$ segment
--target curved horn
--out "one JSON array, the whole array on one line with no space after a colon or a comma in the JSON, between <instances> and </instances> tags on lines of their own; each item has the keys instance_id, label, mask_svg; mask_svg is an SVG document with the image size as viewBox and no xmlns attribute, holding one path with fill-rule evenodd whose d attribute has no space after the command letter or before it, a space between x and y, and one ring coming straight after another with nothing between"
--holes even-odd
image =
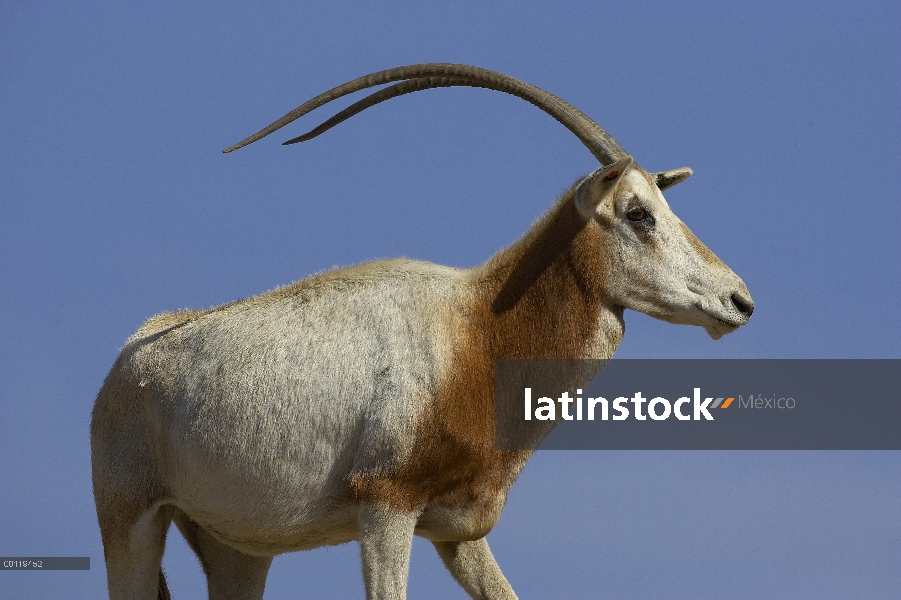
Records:
<instances>
[{"instance_id":1,"label":"curved horn","mask_svg":"<svg viewBox=\"0 0 901 600\"><path fill-rule=\"evenodd\" d=\"M545 111L574 133L601 163L608 164L627 155L624 149L605 131L583 113L565 101L541 89L504 74L477 67L451 64L434 63L401 67L385 70L362 77L337 87L312 99L255 134L223 151L227 153L249 144L284 126L303 115L337 98L370 87L400 80L405 81L375 93L346 109L302 138L309 139L370 106L397 96L434 87L465 86L486 88L504 92L520 97Z\"/></svg>"},{"instance_id":2,"label":"curved horn","mask_svg":"<svg viewBox=\"0 0 901 600\"><path fill-rule=\"evenodd\" d=\"M284 142L282 145L288 145L308 141L320 135L326 131L364 110L388 99L413 92L440 87L469 86L469 80L461 78L437 77L409 79L382 89L351 105L307 133Z\"/></svg>"}]
</instances>

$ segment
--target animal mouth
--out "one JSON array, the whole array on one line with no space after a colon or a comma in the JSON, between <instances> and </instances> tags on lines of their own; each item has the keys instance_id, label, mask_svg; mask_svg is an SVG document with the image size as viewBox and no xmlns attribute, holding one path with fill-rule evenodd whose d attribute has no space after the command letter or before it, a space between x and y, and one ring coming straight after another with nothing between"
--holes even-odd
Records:
<instances>
[{"instance_id":1,"label":"animal mouth","mask_svg":"<svg viewBox=\"0 0 901 600\"><path fill-rule=\"evenodd\" d=\"M715 322L715 324L722 327L726 327L732 330L736 329L748 322L745 320L732 319L715 313L707 309L700 303L696 303L695 306L704 317Z\"/></svg>"},{"instance_id":2,"label":"animal mouth","mask_svg":"<svg viewBox=\"0 0 901 600\"><path fill-rule=\"evenodd\" d=\"M712 339L718 340L724 336L737 330L744 322L738 322L705 309L700 302L693 305L699 314L701 325Z\"/></svg>"},{"instance_id":3,"label":"animal mouth","mask_svg":"<svg viewBox=\"0 0 901 600\"><path fill-rule=\"evenodd\" d=\"M710 313L706 313L714 319L720 323L729 327L737 328L744 324L740 322L727 321L715 315L711 315Z\"/></svg>"}]
</instances>

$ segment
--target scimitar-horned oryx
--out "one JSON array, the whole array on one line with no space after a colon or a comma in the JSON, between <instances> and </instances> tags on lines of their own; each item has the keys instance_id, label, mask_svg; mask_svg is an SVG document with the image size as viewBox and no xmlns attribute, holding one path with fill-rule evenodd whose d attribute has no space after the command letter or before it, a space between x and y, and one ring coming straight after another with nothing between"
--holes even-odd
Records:
<instances>
[{"instance_id":1,"label":"scimitar-horned oryx","mask_svg":"<svg viewBox=\"0 0 901 600\"><path fill-rule=\"evenodd\" d=\"M261 598L270 561L276 554L359 540L367 598L405 598L412 536L430 539L453 576L473 598L516 598L484 539L499 517L508 491L532 452L495 448L494 360L524 358L608 359L624 333L623 310L633 309L673 323L701 325L714 340L748 322L754 304L744 283L691 233L671 211L661 192L692 174L687 168L651 174L639 167L614 139L580 111L545 91L500 73L463 65L423 64L386 70L346 83L316 98L226 152L251 143L332 99L372 86L400 81L353 105L297 141L303 141L377 102L415 91L448 86L483 87L515 95L541 108L571 130L604 166L576 182L521 239L476 268L458 269L405 259L384 260L326 272L253 298L204 310L164 313L148 319L127 341L97 396L91 423L93 483L111 599L138 600L169 596L160 566L167 529L173 519L198 556L208 580L210 598Z\"/></svg>"}]
</instances>

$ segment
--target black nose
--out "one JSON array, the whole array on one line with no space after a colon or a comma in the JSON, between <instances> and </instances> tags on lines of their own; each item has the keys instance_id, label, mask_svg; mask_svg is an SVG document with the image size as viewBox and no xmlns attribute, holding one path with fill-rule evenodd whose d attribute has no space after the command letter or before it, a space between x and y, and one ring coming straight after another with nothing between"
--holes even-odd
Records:
<instances>
[{"instance_id":1,"label":"black nose","mask_svg":"<svg viewBox=\"0 0 901 600\"><path fill-rule=\"evenodd\" d=\"M754 309L754 304L752 300L744 298L737 293L734 293L731 297L731 301L737 310L744 315L750 318Z\"/></svg>"}]
</instances>

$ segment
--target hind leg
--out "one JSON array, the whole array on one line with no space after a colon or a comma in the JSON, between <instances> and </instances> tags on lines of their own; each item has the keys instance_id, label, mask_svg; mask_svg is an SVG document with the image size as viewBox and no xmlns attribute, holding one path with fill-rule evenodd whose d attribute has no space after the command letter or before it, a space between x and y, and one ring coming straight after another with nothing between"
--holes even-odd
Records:
<instances>
[{"instance_id":1,"label":"hind leg","mask_svg":"<svg viewBox=\"0 0 901 600\"><path fill-rule=\"evenodd\" d=\"M260 557L247 555L224 544L180 510L176 509L173 516L174 521L199 559L207 578L208 586L208 595L210 600L262 600L266 577L273 557Z\"/></svg>"},{"instance_id":2,"label":"hind leg","mask_svg":"<svg viewBox=\"0 0 901 600\"><path fill-rule=\"evenodd\" d=\"M143 512L131 521L98 511L105 556L110 600L156 600L169 597L161 572L161 561L165 544L166 532L170 523L172 509L168 506L157 506Z\"/></svg>"}]
</instances>

